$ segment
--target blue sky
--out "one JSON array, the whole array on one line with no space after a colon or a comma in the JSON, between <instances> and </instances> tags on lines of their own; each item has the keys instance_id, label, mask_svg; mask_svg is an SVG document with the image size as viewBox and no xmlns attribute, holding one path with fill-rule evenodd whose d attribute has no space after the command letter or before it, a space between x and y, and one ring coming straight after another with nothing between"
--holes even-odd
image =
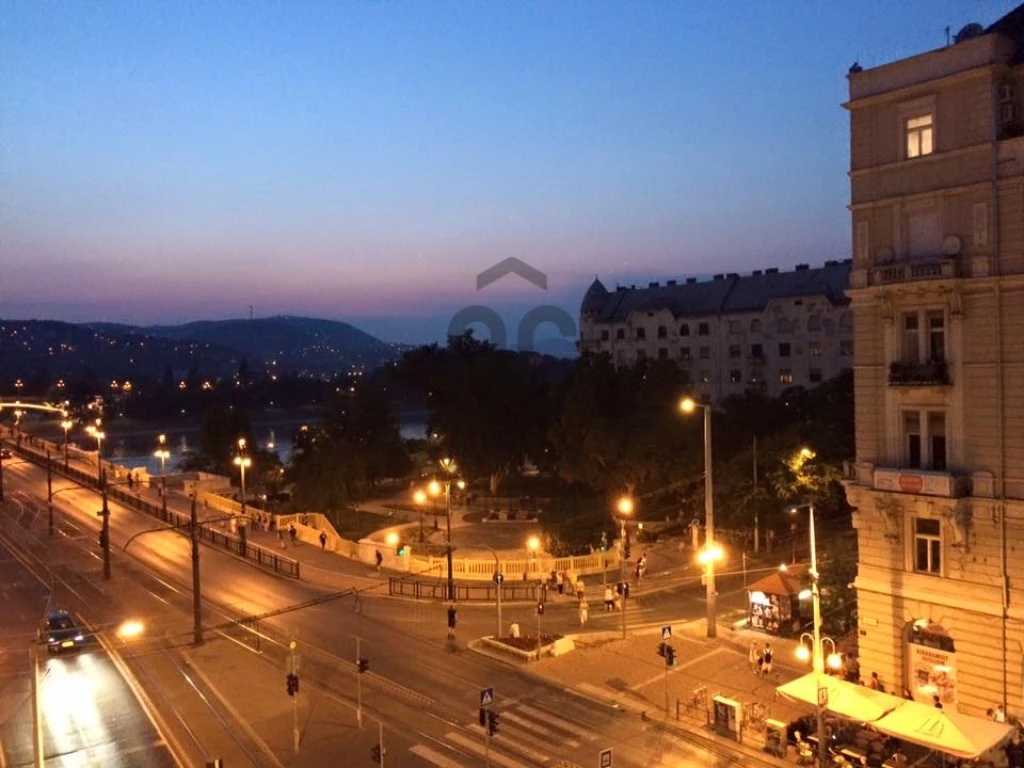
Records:
<instances>
[{"instance_id":1,"label":"blue sky","mask_svg":"<svg viewBox=\"0 0 1024 768\"><path fill-rule=\"evenodd\" d=\"M946 25L954 32L969 20L990 24L1015 3L942 0L843 2L530 2L399 2L5 2L0 33L0 214L2 218L0 316L150 322L229 317L286 313L349 319L388 338L417 341L436 338L455 309L470 303L491 303L513 313L538 302L575 307L595 273L609 285L848 257L846 71L855 59L867 67L944 45ZM517 256L549 274L548 294L508 279L477 295L474 275L507 256Z\"/></svg>"}]
</instances>

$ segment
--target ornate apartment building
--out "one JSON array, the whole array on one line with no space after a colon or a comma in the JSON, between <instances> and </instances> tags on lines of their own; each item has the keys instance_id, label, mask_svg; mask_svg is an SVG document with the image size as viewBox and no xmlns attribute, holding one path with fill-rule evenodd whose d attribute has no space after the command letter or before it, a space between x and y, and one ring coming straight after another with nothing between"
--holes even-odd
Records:
<instances>
[{"instance_id":1,"label":"ornate apartment building","mask_svg":"<svg viewBox=\"0 0 1024 768\"><path fill-rule=\"evenodd\" d=\"M682 282L650 283L647 288L619 287L610 292L596 279L584 296L580 312L580 353L608 354L617 365L630 365L643 358L671 359L688 369L695 390L716 400L752 389L774 396L793 386L812 387L853 366L853 331L845 290L851 262L828 262L818 269L799 264L793 272L780 272L776 269L759 270L748 276L722 273L702 282L693 277Z\"/></svg>"},{"instance_id":2,"label":"ornate apartment building","mask_svg":"<svg viewBox=\"0 0 1024 768\"><path fill-rule=\"evenodd\" d=\"M851 212L854 256L848 292L854 316L856 457L845 484L859 540L858 592L861 671L865 679L875 670L890 690L909 689L916 699L977 715L1004 701L1012 714L1024 715L1024 303L1024 123L1020 120L1024 80L1024 5L988 28L970 24L946 47L869 69L852 66L849 78Z\"/></svg>"}]
</instances>

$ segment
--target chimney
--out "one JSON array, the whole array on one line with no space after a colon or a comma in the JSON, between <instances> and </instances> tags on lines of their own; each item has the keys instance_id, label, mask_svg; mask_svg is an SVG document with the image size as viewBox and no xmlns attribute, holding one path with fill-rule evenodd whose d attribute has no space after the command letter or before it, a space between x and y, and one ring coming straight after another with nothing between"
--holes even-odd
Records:
<instances>
[{"instance_id":1,"label":"chimney","mask_svg":"<svg viewBox=\"0 0 1024 768\"><path fill-rule=\"evenodd\" d=\"M799 264L795 266L795 271L805 271L809 269L809 265L807 264Z\"/></svg>"},{"instance_id":2,"label":"chimney","mask_svg":"<svg viewBox=\"0 0 1024 768\"><path fill-rule=\"evenodd\" d=\"M777 267L771 267L773 268L769 268L765 269L765 274L770 275L774 274L778 274L779 270Z\"/></svg>"},{"instance_id":3,"label":"chimney","mask_svg":"<svg viewBox=\"0 0 1024 768\"><path fill-rule=\"evenodd\" d=\"M686 279L686 284L688 285L692 285L697 283L697 278L695 277L690 277Z\"/></svg>"},{"instance_id":4,"label":"chimney","mask_svg":"<svg viewBox=\"0 0 1024 768\"><path fill-rule=\"evenodd\" d=\"M726 276L729 278L739 278L739 274L737 273L730 273Z\"/></svg>"},{"instance_id":5,"label":"chimney","mask_svg":"<svg viewBox=\"0 0 1024 768\"><path fill-rule=\"evenodd\" d=\"M826 260L824 266L827 267L835 267L839 265L839 262L835 260Z\"/></svg>"},{"instance_id":6,"label":"chimney","mask_svg":"<svg viewBox=\"0 0 1024 768\"><path fill-rule=\"evenodd\" d=\"M755 270L752 272L752 276L761 276L763 273L763 271L759 269L760 270Z\"/></svg>"},{"instance_id":7,"label":"chimney","mask_svg":"<svg viewBox=\"0 0 1024 768\"><path fill-rule=\"evenodd\" d=\"M713 280L718 281L722 280L724 278L724 274L716 274L713 276Z\"/></svg>"},{"instance_id":8,"label":"chimney","mask_svg":"<svg viewBox=\"0 0 1024 768\"><path fill-rule=\"evenodd\" d=\"M659 283L657 282L650 282L649 284L649 288L657 288L659 287Z\"/></svg>"},{"instance_id":9,"label":"chimney","mask_svg":"<svg viewBox=\"0 0 1024 768\"><path fill-rule=\"evenodd\" d=\"M666 286L671 287L672 287L677 285L677 281L673 279L674 280L669 280L666 282Z\"/></svg>"}]
</instances>

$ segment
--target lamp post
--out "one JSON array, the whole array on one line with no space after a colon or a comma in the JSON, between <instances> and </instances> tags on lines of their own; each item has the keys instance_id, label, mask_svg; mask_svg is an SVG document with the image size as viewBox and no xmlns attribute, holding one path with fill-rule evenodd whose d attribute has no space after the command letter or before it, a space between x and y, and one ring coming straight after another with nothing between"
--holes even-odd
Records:
<instances>
[{"instance_id":1,"label":"lamp post","mask_svg":"<svg viewBox=\"0 0 1024 768\"><path fill-rule=\"evenodd\" d=\"M68 453L68 444L69 430L73 427L73 422L66 418L60 424L64 431L63 453L64 467L64 472L68 471L69 458Z\"/></svg>"},{"instance_id":2,"label":"lamp post","mask_svg":"<svg viewBox=\"0 0 1024 768\"><path fill-rule=\"evenodd\" d=\"M413 495L414 504L419 512L419 542L422 543L425 541L424 526L424 506L427 500L427 496L425 492L421 490L416 490Z\"/></svg>"},{"instance_id":3,"label":"lamp post","mask_svg":"<svg viewBox=\"0 0 1024 768\"><path fill-rule=\"evenodd\" d=\"M105 433L100 430L101 423L101 419L96 419L96 426L88 426L86 432L96 439L97 443L97 458L98 472L97 477L99 482L103 483L102 456L102 442L105 437Z\"/></svg>"},{"instance_id":4,"label":"lamp post","mask_svg":"<svg viewBox=\"0 0 1024 768\"><path fill-rule=\"evenodd\" d=\"M451 539L451 485L454 480L459 488L465 488L465 483L461 480L455 480L455 474L457 470L457 465L455 461L449 458L442 458L439 463L445 474L445 478L442 484L435 480L431 482L429 489L432 495L436 496L441 494L442 486L445 498L446 524L447 564L447 600L455 602L455 591L453 573L453 553Z\"/></svg>"},{"instance_id":5,"label":"lamp post","mask_svg":"<svg viewBox=\"0 0 1024 768\"><path fill-rule=\"evenodd\" d=\"M625 549L626 545L626 517L632 514L634 510L634 504L631 498L624 496L617 502L617 510L619 514L620 528L620 581L622 592L622 605L621 628L622 639L626 639L626 602L627 598L626 553Z\"/></svg>"},{"instance_id":6,"label":"lamp post","mask_svg":"<svg viewBox=\"0 0 1024 768\"><path fill-rule=\"evenodd\" d=\"M154 454L156 458L160 459L161 465L161 476L166 476L166 461L170 456L170 452L166 447L166 435L160 434L158 437L158 447Z\"/></svg>"},{"instance_id":7,"label":"lamp post","mask_svg":"<svg viewBox=\"0 0 1024 768\"><path fill-rule=\"evenodd\" d=\"M542 655L541 651L542 647L541 624L541 619L544 609L544 603L538 599L535 609L536 619L537 645L536 646L537 660L539 661ZM532 558L536 558L536 554L540 547L540 539L535 536L531 536L527 543L527 547L531 553Z\"/></svg>"},{"instance_id":8,"label":"lamp post","mask_svg":"<svg viewBox=\"0 0 1024 768\"><path fill-rule=\"evenodd\" d=\"M240 468L241 507L241 514L244 520L247 513L246 504L246 497L245 474L246 469L252 465L252 459L245 455L246 442L246 438L239 438L238 443L239 454L234 459L234 464Z\"/></svg>"},{"instance_id":9,"label":"lamp post","mask_svg":"<svg viewBox=\"0 0 1024 768\"><path fill-rule=\"evenodd\" d=\"M495 564L495 570L493 579L496 587L496 599L497 623L495 639L500 639L502 635L502 592L504 575L501 573L500 562L497 552L492 548L486 545L481 545L491 553L494 558Z\"/></svg>"},{"instance_id":10,"label":"lamp post","mask_svg":"<svg viewBox=\"0 0 1024 768\"><path fill-rule=\"evenodd\" d=\"M712 458L712 406L708 403L699 403L689 397L680 401L680 410L684 413L692 413L698 407L703 409L704 468L705 482L705 543L706 593L707 637L714 638L717 634L717 594L715 578L715 553L722 551L715 546Z\"/></svg>"}]
</instances>

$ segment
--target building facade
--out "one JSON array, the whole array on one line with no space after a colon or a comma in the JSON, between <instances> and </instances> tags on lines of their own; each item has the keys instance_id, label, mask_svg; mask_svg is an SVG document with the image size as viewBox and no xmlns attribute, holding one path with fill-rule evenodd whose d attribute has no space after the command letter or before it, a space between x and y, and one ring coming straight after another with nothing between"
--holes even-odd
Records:
<instances>
[{"instance_id":1,"label":"building facade","mask_svg":"<svg viewBox=\"0 0 1024 768\"><path fill-rule=\"evenodd\" d=\"M861 676L877 671L889 690L908 689L916 700L977 715L1003 701L1016 716L1024 714L1024 287L1024 131L1019 116L1024 83L1024 5L987 29L969 24L948 47L869 69L851 68L849 82L851 211L854 255L848 292L854 317L856 458L845 483L860 543L857 577Z\"/></svg>"},{"instance_id":2,"label":"building facade","mask_svg":"<svg viewBox=\"0 0 1024 768\"><path fill-rule=\"evenodd\" d=\"M829 262L819 269L800 264L792 273L770 268L747 276L721 274L703 282L691 277L684 282L651 283L647 288L619 287L610 292L596 279L585 294L580 311L580 353L607 354L618 365L630 365L644 358L671 359L687 369L695 391L715 401L753 389L772 397L793 386L812 387L853 366L853 331L845 290L851 264L847 262Z\"/></svg>"}]
</instances>

